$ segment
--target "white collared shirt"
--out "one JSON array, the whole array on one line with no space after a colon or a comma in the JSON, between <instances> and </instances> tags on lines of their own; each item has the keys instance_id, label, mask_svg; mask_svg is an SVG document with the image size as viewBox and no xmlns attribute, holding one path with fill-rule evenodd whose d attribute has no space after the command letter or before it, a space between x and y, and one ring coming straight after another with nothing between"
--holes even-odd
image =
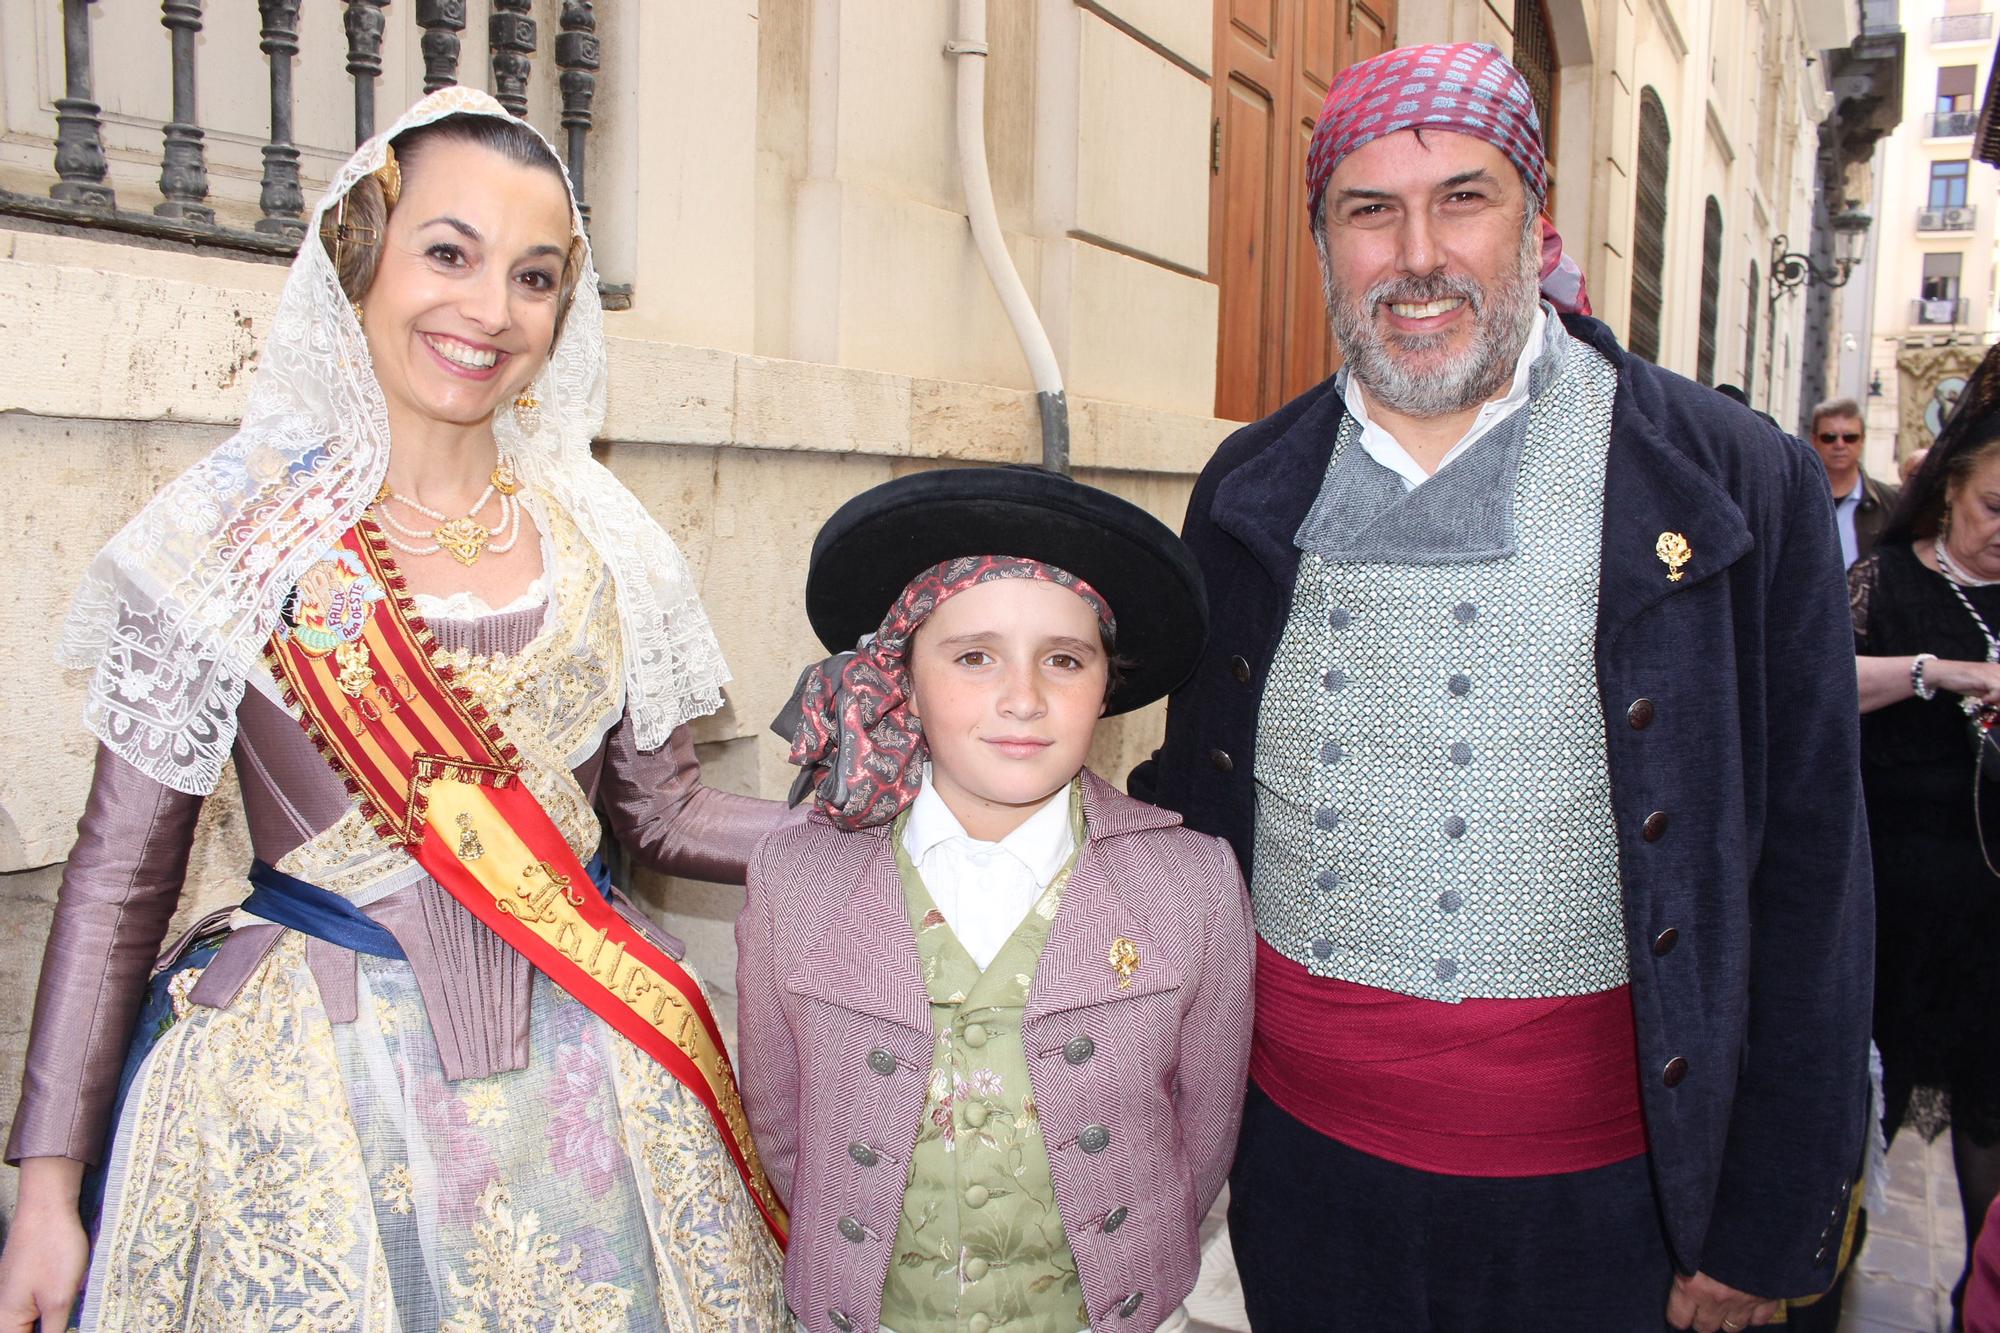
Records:
<instances>
[{"instance_id":1,"label":"white collared shirt","mask_svg":"<svg viewBox=\"0 0 2000 1333\"><path fill-rule=\"evenodd\" d=\"M927 765L922 786L912 805L902 835L904 849L952 931L982 971L987 968L1076 849L1070 820L1069 787L1066 783L1018 827L997 843L972 838L936 791Z\"/></svg>"},{"instance_id":2,"label":"white collared shirt","mask_svg":"<svg viewBox=\"0 0 2000 1333\"><path fill-rule=\"evenodd\" d=\"M1484 403L1467 431L1439 461L1438 470L1443 469L1502 422L1528 405L1530 394L1530 370L1543 351L1548 317L1546 308L1538 304L1530 332L1518 357L1507 394ZM1379 464L1397 474L1409 491L1422 484L1430 475L1386 429L1371 419L1363 389L1354 375L1343 375L1343 393L1346 409L1360 425L1360 446Z\"/></svg>"}]
</instances>

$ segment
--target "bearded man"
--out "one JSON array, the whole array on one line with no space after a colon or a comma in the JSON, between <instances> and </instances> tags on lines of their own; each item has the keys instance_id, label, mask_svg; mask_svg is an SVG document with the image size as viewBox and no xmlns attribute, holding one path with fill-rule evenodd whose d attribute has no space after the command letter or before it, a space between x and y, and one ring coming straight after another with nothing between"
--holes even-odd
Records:
<instances>
[{"instance_id":1,"label":"bearded man","mask_svg":"<svg viewBox=\"0 0 2000 1333\"><path fill-rule=\"evenodd\" d=\"M1196 485L1185 526L1219 614L1201 667L1171 701L1165 746L1133 788L1233 843L1251 883L1259 933L1255 1054L1229 1219L1252 1326L1264 1331L1736 1329L1770 1320L1779 1300L1825 1291L1840 1259L1867 1116L1873 907L1859 786L1852 642L1827 487L1814 455L1742 406L1625 353L1583 310L1580 276L1540 217L1547 177L1534 104L1520 75L1491 46L1451 45L1395 50L1345 70L1331 90L1310 151L1310 218L1344 371L1224 443Z\"/></svg>"}]
</instances>

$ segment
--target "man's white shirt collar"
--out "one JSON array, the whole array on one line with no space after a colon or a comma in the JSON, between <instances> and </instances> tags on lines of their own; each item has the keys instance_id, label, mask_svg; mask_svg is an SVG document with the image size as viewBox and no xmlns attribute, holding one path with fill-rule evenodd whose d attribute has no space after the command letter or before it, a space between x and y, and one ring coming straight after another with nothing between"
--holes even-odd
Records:
<instances>
[{"instance_id":1,"label":"man's white shirt collar","mask_svg":"<svg viewBox=\"0 0 2000 1333\"><path fill-rule=\"evenodd\" d=\"M1438 463L1438 471L1443 469L1499 424L1529 404L1531 371L1544 349L1548 316L1546 307L1538 304L1531 328L1516 363L1512 380L1506 395L1483 404L1471 426ZM1385 428L1371 419L1363 389L1354 375L1343 375L1344 406L1360 425L1360 445L1371 458L1401 478L1407 490L1413 490L1431 476Z\"/></svg>"}]
</instances>

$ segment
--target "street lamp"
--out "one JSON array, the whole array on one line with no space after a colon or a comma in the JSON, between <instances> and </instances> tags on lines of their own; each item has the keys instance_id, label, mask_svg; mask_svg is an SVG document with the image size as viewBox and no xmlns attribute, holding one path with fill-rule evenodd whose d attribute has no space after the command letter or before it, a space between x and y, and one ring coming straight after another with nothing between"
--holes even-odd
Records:
<instances>
[{"instance_id":1,"label":"street lamp","mask_svg":"<svg viewBox=\"0 0 2000 1333\"><path fill-rule=\"evenodd\" d=\"M1780 233L1772 242L1766 325L1774 348L1776 341L1775 318L1776 305L1781 296L1807 286L1816 284L1830 289L1842 287L1848 282L1861 258L1865 237L1873 218L1865 211L1852 204L1829 220L1835 236L1835 253L1832 269L1816 265L1808 254L1789 251L1789 236ZM1769 408L1775 357L1767 358L1765 402Z\"/></svg>"}]
</instances>

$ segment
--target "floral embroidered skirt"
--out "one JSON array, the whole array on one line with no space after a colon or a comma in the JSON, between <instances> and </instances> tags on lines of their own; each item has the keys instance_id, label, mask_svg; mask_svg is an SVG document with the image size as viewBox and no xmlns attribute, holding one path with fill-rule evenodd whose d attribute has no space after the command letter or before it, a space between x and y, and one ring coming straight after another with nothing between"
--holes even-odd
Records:
<instances>
[{"instance_id":1,"label":"floral embroidered skirt","mask_svg":"<svg viewBox=\"0 0 2000 1333\"><path fill-rule=\"evenodd\" d=\"M784 1328L780 1256L701 1104L662 1069L544 977L535 977L527 1067L489 1077L446 1082L412 969L399 960L361 957L357 1022L328 1023L298 935L285 936L227 1010L188 1006L143 1060L123 1107L106 1178L105 1204L83 1312L83 1329L498 1333L643 1331L756 1333Z\"/></svg>"}]
</instances>

